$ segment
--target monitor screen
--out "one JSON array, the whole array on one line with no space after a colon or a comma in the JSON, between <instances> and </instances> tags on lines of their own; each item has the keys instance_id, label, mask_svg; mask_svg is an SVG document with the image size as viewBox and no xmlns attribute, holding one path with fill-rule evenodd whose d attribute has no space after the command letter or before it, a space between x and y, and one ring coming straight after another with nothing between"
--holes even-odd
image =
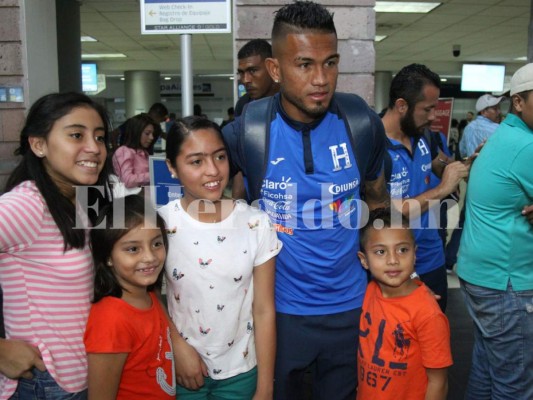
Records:
<instances>
[{"instance_id":1,"label":"monitor screen","mask_svg":"<svg viewBox=\"0 0 533 400\"><path fill-rule=\"evenodd\" d=\"M472 64L463 64L462 70L461 87L461 91L488 92L499 92L503 91L505 74L505 65Z\"/></svg>"},{"instance_id":2,"label":"monitor screen","mask_svg":"<svg viewBox=\"0 0 533 400\"><path fill-rule=\"evenodd\" d=\"M82 92L95 92L98 90L98 86L97 65L94 63L83 63L81 66L82 88Z\"/></svg>"}]
</instances>

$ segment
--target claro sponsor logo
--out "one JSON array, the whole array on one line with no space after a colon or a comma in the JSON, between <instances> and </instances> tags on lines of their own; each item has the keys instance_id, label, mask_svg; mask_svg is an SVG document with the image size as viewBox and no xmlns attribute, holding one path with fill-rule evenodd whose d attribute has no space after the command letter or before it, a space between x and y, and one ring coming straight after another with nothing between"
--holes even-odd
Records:
<instances>
[{"instance_id":1,"label":"claro sponsor logo","mask_svg":"<svg viewBox=\"0 0 533 400\"><path fill-rule=\"evenodd\" d=\"M352 181L347 183L341 184L333 184L328 187L328 192L334 195L336 195L350 191L356 189L359 185L359 181L360 180L356 179Z\"/></svg>"},{"instance_id":2,"label":"claro sponsor logo","mask_svg":"<svg viewBox=\"0 0 533 400\"><path fill-rule=\"evenodd\" d=\"M400 180L408 175L408 171L407 171L406 167L402 167L402 171L401 172L393 173L391 175L391 181L396 181Z\"/></svg>"},{"instance_id":3,"label":"claro sponsor logo","mask_svg":"<svg viewBox=\"0 0 533 400\"><path fill-rule=\"evenodd\" d=\"M280 190L285 190L289 187L292 186L291 179L290 177L286 179L283 176L281 182L272 181L268 179L264 179L262 187L263 189Z\"/></svg>"},{"instance_id":4,"label":"claro sponsor logo","mask_svg":"<svg viewBox=\"0 0 533 400\"><path fill-rule=\"evenodd\" d=\"M421 170L425 172L427 171L431 171L432 167L431 163L426 163L428 164L424 164L421 166Z\"/></svg>"}]
</instances>

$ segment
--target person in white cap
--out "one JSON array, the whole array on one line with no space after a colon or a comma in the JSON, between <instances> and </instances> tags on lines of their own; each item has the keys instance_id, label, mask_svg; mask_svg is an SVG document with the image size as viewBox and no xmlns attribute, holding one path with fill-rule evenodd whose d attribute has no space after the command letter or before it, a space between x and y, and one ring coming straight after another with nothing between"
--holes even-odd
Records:
<instances>
[{"instance_id":1,"label":"person in white cap","mask_svg":"<svg viewBox=\"0 0 533 400\"><path fill-rule=\"evenodd\" d=\"M471 371L465 399L533 399L533 249L531 245L533 241L533 168L533 62L517 70L510 82L511 110L496 132L489 138L472 166L469 180L465 223L457 267L467 308L474 321L474 345Z\"/></svg>"},{"instance_id":2,"label":"person in white cap","mask_svg":"<svg viewBox=\"0 0 533 400\"><path fill-rule=\"evenodd\" d=\"M484 94L476 101L476 110L478 113L477 117L470 123L466 126L460 143L460 152L463 157L467 157L471 156L479 145L485 141L495 132L499 125L501 114L500 103L505 97L496 97L489 94Z\"/></svg>"}]
</instances>

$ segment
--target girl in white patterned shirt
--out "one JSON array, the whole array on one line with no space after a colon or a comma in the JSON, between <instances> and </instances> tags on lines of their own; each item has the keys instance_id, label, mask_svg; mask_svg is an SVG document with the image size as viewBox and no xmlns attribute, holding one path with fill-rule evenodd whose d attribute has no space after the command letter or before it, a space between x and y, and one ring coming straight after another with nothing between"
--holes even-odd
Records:
<instances>
[{"instance_id":1,"label":"girl in white patterned shirt","mask_svg":"<svg viewBox=\"0 0 533 400\"><path fill-rule=\"evenodd\" d=\"M191 391L180 385L177 391L179 399L216 397L235 400L272 399L275 343L274 277L275 257L282 248L267 214L244 203L222 197L229 179L229 165L225 146L219 127L205 118L188 117L177 122L168 134L166 152L169 171L182 182L184 197L166 205L159 210L167 225L169 236L169 248L166 268L168 309L180 335L175 344L176 360L180 358L179 348L186 342L199 353L207 376L204 382L196 380L200 391ZM178 369L178 383L196 389L185 381Z\"/></svg>"}]
</instances>

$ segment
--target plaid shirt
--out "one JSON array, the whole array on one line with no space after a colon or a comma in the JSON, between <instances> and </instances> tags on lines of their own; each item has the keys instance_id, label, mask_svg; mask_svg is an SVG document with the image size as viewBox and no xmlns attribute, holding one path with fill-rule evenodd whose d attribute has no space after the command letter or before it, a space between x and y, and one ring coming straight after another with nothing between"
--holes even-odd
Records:
<instances>
[{"instance_id":1,"label":"plaid shirt","mask_svg":"<svg viewBox=\"0 0 533 400\"><path fill-rule=\"evenodd\" d=\"M496 130L500 125L483 116L478 115L475 120L466 126L463 136L460 142L460 152L462 157L467 157L473 154L475 150L481 143L489 138Z\"/></svg>"}]
</instances>

